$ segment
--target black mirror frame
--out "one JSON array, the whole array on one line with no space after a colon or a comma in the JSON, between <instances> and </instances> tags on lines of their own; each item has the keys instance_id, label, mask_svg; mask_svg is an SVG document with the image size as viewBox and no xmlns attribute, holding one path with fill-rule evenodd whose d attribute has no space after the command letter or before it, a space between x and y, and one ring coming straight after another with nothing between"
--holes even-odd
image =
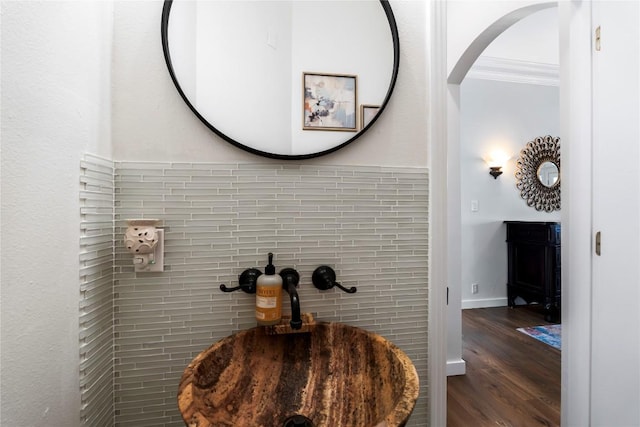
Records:
<instances>
[{"instance_id":1,"label":"black mirror frame","mask_svg":"<svg viewBox=\"0 0 640 427\"><path fill-rule=\"evenodd\" d=\"M400 46L397 25L390 5L388 0L379 0L388 20L392 37L394 54L393 69L389 87L378 112L365 127L356 133L353 137L342 143L330 149L323 151L314 153L297 155L288 155L272 153L255 149L233 139L220 131L216 128L203 117L191 103L182 89L178 81L173 68L171 57L169 52L168 29L170 11L174 0L164 0L161 21L161 38L163 51L166 64L172 80L178 92L183 100L195 115L211 130L222 139L243 150L261 156L274 159L289 160L303 160L318 157L332 153L346 146L362 136L373 125L383 112L389 101L394 90L398 74L400 57Z\"/></svg>"}]
</instances>

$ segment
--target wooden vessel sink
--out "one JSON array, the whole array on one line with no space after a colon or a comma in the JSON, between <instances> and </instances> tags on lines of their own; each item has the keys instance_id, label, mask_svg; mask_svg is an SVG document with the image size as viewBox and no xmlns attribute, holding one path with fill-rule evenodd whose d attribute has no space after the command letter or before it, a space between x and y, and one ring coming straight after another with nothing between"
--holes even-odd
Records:
<instances>
[{"instance_id":1,"label":"wooden vessel sink","mask_svg":"<svg viewBox=\"0 0 640 427\"><path fill-rule=\"evenodd\" d=\"M419 393L419 381L414 365L404 352L383 337L346 324L318 322L306 333L270 335L261 327L246 330L222 339L198 355L185 369L179 386L178 405L186 425L190 427L226 426L275 427L281 426L330 427L381 427L404 426L412 411Z\"/></svg>"}]
</instances>

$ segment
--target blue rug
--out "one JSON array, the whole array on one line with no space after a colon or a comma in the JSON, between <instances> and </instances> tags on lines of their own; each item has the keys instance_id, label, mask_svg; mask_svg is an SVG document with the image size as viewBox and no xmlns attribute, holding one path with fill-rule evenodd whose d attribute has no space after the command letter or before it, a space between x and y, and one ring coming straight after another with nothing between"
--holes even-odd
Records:
<instances>
[{"instance_id":1,"label":"blue rug","mask_svg":"<svg viewBox=\"0 0 640 427\"><path fill-rule=\"evenodd\" d=\"M540 326L521 328L517 328L517 330L532 337L549 345L559 350L561 349L561 324L556 324L554 325L550 325Z\"/></svg>"}]
</instances>

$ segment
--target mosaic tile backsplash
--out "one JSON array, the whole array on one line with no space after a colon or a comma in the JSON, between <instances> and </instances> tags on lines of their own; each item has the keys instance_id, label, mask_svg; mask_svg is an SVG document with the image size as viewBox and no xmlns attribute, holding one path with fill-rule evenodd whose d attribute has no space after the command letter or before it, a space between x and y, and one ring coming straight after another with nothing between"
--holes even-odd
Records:
<instances>
[{"instance_id":1,"label":"mosaic tile backsplash","mask_svg":"<svg viewBox=\"0 0 640 427\"><path fill-rule=\"evenodd\" d=\"M80 243L80 283L79 324L80 330L79 343L80 359L81 423L86 426L107 427L113 425L114 413L114 352L114 323L114 297L113 293L114 273L114 173L113 162L92 156L88 156L81 162L80 185L81 232Z\"/></svg>"},{"instance_id":2,"label":"mosaic tile backsplash","mask_svg":"<svg viewBox=\"0 0 640 427\"><path fill-rule=\"evenodd\" d=\"M411 357L421 378L421 395L408 425L427 426L427 405L428 175L427 170L379 167L311 166L301 163L211 164L114 162L115 225L113 295L114 417L116 426L184 426L176 405L177 386L183 370L194 356L219 339L233 332L255 326L253 294L220 292L219 285L235 286L243 269L254 267L264 270L268 252L273 252L276 269L295 267L301 275L299 291L302 312L311 312L320 320L343 322L377 332L397 344ZM165 231L165 271L161 273L134 273L131 257L121 242L128 218L159 218ZM321 292L311 285L311 274L319 264L334 267L340 284L359 288L356 294L346 294L336 289ZM285 298L284 313L290 310Z\"/></svg>"}]
</instances>

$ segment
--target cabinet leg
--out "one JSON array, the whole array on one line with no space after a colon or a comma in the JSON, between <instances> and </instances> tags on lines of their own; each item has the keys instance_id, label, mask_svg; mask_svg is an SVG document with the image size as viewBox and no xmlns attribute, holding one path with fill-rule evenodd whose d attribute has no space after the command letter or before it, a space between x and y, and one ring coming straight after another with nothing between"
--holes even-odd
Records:
<instances>
[{"instance_id":1,"label":"cabinet leg","mask_svg":"<svg viewBox=\"0 0 640 427\"><path fill-rule=\"evenodd\" d=\"M558 322L559 318L558 311L559 313L558 306L554 303L546 303L544 309L544 315L545 321L554 323Z\"/></svg>"}]
</instances>

